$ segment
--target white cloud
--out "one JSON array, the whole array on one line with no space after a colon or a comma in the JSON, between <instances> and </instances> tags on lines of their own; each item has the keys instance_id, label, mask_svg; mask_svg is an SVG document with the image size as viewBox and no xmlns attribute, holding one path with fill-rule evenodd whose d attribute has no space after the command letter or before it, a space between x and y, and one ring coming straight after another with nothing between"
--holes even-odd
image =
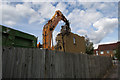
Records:
<instances>
[{"instance_id":1,"label":"white cloud","mask_svg":"<svg viewBox=\"0 0 120 80\"><path fill-rule=\"evenodd\" d=\"M70 19L72 30L74 31L79 28L81 28L88 29L92 24L93 23L98 20L98 19L102 17L102 14L101 13L94 10L93 9L87 10L74 9L68 16L69 21Z\"/></svg>"},{"instance_id":2,"label":"white cloud","mask_svg":"<svg viewBox=\"0 0 120 80\"><path fill-rule=\"evenodd\" d=\"M11 25L11 22L15 24L16 24L16 21L18 21L20 17L19 18L19 14L17 14L17 12L15 8L16 7L14 7L7 5L2 5L1 12L2 10L2 20L3 24L4 24ZM9 24L9 23L10 23L10 24Z\"/></svg>"},{"instance_id":3,"label":"white cloud","mask_svg":"<svg viewBox=\"0 0 120 80\"><path fill-rule=\"evenodd\" d=\"M55 10L61 10L59 11L64 12L64 15L69 12L68 11L66 8L67 6L65 3L59 2L57 5Z\"/></svg>"},{"instance_id":4,"label":"white cloud","mask_svg":"<svg viewBox=\"0 0 120 80\"><path fill-rule=\"evenodd\" d=\"M92 2L82 2L78 4L81 5L86 9L90 9L94 3Z\"/></svg>"},{"instance_id":5,"label":"white cloud","mask_svg":"<svg viewBox=\"0 0 120 80\"><path fill-rule=\"evenodd\" d=\"M82 2L118 2L120 0L83 0L85 1L81 0L77 0L75 1Z\"/></svg>"},{"instance_id":6,"label":"white cloud","mask_svg":"<svg viewBox=\"0 0 120 80\"><path fill-rule=\"evenodd\" d=\"M16 5L16 11L21 12L20 15L25 18L28 18L29 19L28 22L30 24L37 21L41 22L42 22L44 21L40 19L41 17L40 16L34 9L30 8L30 4L27 8L27 6L24 5L26 4L21 5L23 4L20 4ZM40 20L41 20L42 21L40 21Z\"/></svg>"},{"instance_id":7,"label":"white cloud","mask_svg":"<svg viewBox=\"0 0 120 80\"><path fill-rule=\"evenodd\" d=\"M68 17L71 23L71 27L73 32L76 32L77 31L80 35L84 33L85 34L86 32L88 36L91 40L92 41L95 43L98 43L110 33L113 32L114 28L118 27L117 26L117 18L113 18L111 17L116 17L117 13L116 14L117 8L116 10L117 6L116 8L117 5L115 6L115 3L94 3L88 2L90 3L80 3L79 6L81 5L86 9L84 10L85 9L81 10L76 8L68 15ZM82 31L83 29L88 31L85 31L87 32ZM93 27L92 29L92 27L91 27L93 24ZM114 7L115 8L112 8L110 7ZM97 30L93 29L94 28L97 28L95 29Z\"/></svg>"},{"instance_id":8,"label":"white cloud","mask_svg":"<svg viewBox=\"0 0 120 80\"><path fill-rule=\"evenodd\" d=\"M56 6L56 7L51 4L53 3L43 2L45 3L40 3L41 5L39 10L38 11L41 16L41 18L45 18L49 19L52 18L52 17L54 14L56 10L60 10L62 12L67 13L66 6L66 4L62 3L59 2Z\"/></svg>"},{"instance_id":9,"label":"white cloud","mask_svg":"<svg viewBox=\"0 0 120 80\"><path fill-rule=\"evenodd\" d=\"M52 5L56 3L55 2L51 3L51 2L37 2L32 0L32 3L28 3L31 1L26 2L22 4L15 4L14 6L9 4L3 4L3 6L4 7L0 8L0 12L1 10L3 11L2 20L4 24L11 25L23 24L23 23L27 24L31 26L30 24L39 23L39 24L44 26L43 24L47 23L47 20L51 19L55 12L55 11L59 9L66 17L70 22L71 23L70 26L72 30L72 32L76 33L77 31L80 35L83 34L88 34L88 36L94 43L98 43L99 42L108 34L112 32L115 27L116 29L117 23L117 19L112 17L117 17L116 8L117 8L115 4L113 3L88 3L90 2L84 3L86 2L82 3L70 2L68 4L60 2L55 6ZM70 14L67 8L69 8L68 5L70 5L71 9L74 9L69 11L71 11ZM54 41L56 36L57 31L54 31L53 36L54 34ZM92 24L95 29L96 27L96 31L92 29L90 31L90 29L92 26ZM84 9L81 8L81 4L83 7ZM55 45L55 40L54 43ZM40 29L42 29L41 27Z\"/></svg>"},{"instance_id":10,"label":"white cloud","mask_svg":"<svg viewBox=\"0 0 120 80\"><path fill-rule=\"evenodd\" d=\"M98 30L91 32L92 33L88 35L91 40L95 43L99 43L103 38L107 36L107 34L111 33L112 31L113 33L114 28L118 27L117 23L118 25L118 19L116 18L103 18L99 20L94 23L93 26Z\"/></svg>"},{"instance_id":11,"label":"white cloud","mask_svg":"<svg viewBox=\"0 0 120 80\"><path fill-rule=\"evenodd\" d=\"M3 0L3 1L16 2L118 2L120 0Z\"/></svg>"},{"instance_id":12,"label":"white cloud","mask_svg":"<svg viewBox=\"0 0 120 80\"><path fill-rule=\"evenodd\" d=\"M87 31L85 30L81 30L83 29L76 31L81 35L86 35L87 33Z\"/></svg>"},{"instance_id":13,"label":"white cloud","mask_svg":"<svg viewBox=\"0 0 120 80\"><path fill-rule=\"evenodd\" d=\"M16 11L21 13L18 13L22 16L26 16L24 17L32 15L32 14L36 12L32 9L25 6L21 4L17 4L16 7Z\"/></svg>"},{"instance_id":14,"label":"white cloud","mask_svg":"<svg viewBox=\"0 0 120 80\"><path fill-rule=\"evenodd\" d=\"M96 3L93 5L93 9L94 8L101 11L102 13L103 15L104 13L104 17L118 17L118 3L112 3L114 2L109 3L107 2L105 3Z\"/></svg>"},{"instance_id":15,"label":"white cloud","mask_svg":"<svg viewBox=\"0 0 120 80\"><path fill-rule=\"evenodd\" d=\"M17 24L13 21L6 21L3 23L11 26Z\"/></svg>"},{"instance_id":16,"label":"white cloud","mask_svg":"<svg viewBox=\"0 0 120 80\"><path fill-rule=\"evenodd\" d=\"M13 24L11 25L15 25L17 23L24 23L24 21L29 22L27 23L32 23L38 21L40 22L40 17L38 13L33 9L24 5L25 4L18 4L15 6L8 5L4 4L6 5L3 4L1 9L0 10L2 10L2 20L3 24L9 25Z\"/></svg>"},{"instance_id":17,"label":"white cloud","mask_svg":"<svg viewBox=\"0 0 120 80\"><path fill-rule=\"evenodd\" d=\"M53 33L53 45L57 44L56 43L56 40L57 34L61 33L54 30Z\"/></svg>"},{"instance_id":18,"label":"white cloud","mask_svg":"<svg viewBox=\"0 0 120 80\"><path fill-rule=\"evenodd\" d=\"M98 12L102 13L104 17L117 17L118 15L118 9L117 11L118 7L118 3L116 2L102 2L104 3L98 2L82 2L78 4L81 5L86 9L89 10L96 10Z\"/></svg>"},{"instance_id":19,"label":"white cloud","mask_svg":"<svg viewBox=\"0 0 120 80\"><path fill-rule=\"evenodd\" d=\"M43 18L51 18L52 17L51 14L52 16L55 12L54 13L55 8L52 4L48 3L42 3L39 10L38 11L42 19Z\"/></svg>"}]
</instances>

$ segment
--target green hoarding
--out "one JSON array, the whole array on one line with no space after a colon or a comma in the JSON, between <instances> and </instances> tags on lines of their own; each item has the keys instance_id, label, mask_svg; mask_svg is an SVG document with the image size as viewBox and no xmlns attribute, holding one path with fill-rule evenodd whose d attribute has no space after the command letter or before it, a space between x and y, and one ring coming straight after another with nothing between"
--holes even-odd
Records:
<instances>
[{"instance_id":1,"label":"green hoarding","mask_svg":"<svg viewBox=\"0 0 120 80\"><path fill-rule=\"evenodd\" d=\"M9 46L20 47L33 48L37 47L37 37L36 37L33 35L28 34L14 29L6 27L7 26L0 25L1 28L2 26L2 46Z\"/></svg>"}]
</instances>

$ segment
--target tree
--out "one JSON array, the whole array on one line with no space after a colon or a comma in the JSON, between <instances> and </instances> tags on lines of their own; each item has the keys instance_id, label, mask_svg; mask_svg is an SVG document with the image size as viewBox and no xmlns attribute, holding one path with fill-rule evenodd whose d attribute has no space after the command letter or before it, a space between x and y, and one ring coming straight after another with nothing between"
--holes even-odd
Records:
<instances>
[{"instance_id":1,"label":"tree","mask_svg":"<svg viewBox=\"0 0 120 80\"><path fill-rule=\"evenodd\" d=\"M90 39L86 36L88 35L84 36L87 38L85 39L86 45L86 53L91 55L95 53L94 52L93 42L90 42Z\"/></svg>"},{"instance_id":2,"label":"tree","mask_svg":"<svg viewBox=\"0 0 120 80\"><path fill-rule=\"evenodd\" d=\"M117 58L120 62L120 45L118 45L118 47L116 51L115 57L117 57Z\"/></svg>"}]
</instances>

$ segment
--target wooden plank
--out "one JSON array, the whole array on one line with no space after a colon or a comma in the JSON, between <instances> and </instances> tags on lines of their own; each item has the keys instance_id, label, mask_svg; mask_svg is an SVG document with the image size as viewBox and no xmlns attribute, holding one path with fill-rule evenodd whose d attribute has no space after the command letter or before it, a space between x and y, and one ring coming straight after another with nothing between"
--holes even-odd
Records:
<instances>
[{"instance_id":1,"label":"wooden plank","mask_svg":"<svg viewBox=\"0 0 120 80\"><path fill-rule=\"evenodd\" d=\"M6 73L7 71L7 76L5 77L10 78L14 77L13 76L14 68L14 63L15 65L14 61L15 57L14 58L15 55L14 48L11 47L7 49L9 50L7 57L8 56L7 60L8 59L6 66L6 70L7 68Z\"/></svg>"},{"instance_id":2,"label":"wooden plank","mask_svg":"<svg viewBox=\"0 0 120 80\"><path fill-rule=\"evenodd\" d=\"M48 62L49 66L48 64L49 69L48 74L49 72L49 77L52 78L57 78L58 72L57 74L58 66L57 68L58 64L56 64L56 60L59 64L59 62L56 58L56 56L57 52L55 55L55 51L50 51L52 50L48 51L49 57L50 55L49 60L49 64Z\"/></svg>"},{"instance_id":3,"label":"wooden plank","mask_svg":"<svg viewBox=\"0 0 120 80\"><path fill-rule=\"evenodd\" d=\"M21 78L22 76L22 72L23 74L22 69L22 68L24 60L25 49L23 48L16 48L16 52L17 56L16 64L17 70L16 68L17 73L16 71L16 77L14 78Z\"/></svg>"},{"instance_id":4,"label":"wooden plank","mask_svg":"<svg viewBox=\"0 0 120 80\"><path fill-rule=\"evenodd\" d=\"M8 56L12 58L9 60L9 63L11 63L11 67L8 68L11 69L11 73L9 74L11 74L11 78L17 78L18 74L17 73L17 67L18 69L16 61L17 63L18 60L18 53L19 49L17 48L12 48L11 50L13 51L9 53L10 55Z\"/></svg>"},{"instance_id":5,"label":"wooden plank","mask_svg":"<svg viewBox=\"0 0 120 80\"><path fill-rule=\"evenodd\" d=\"M37 48L33 50L33 54L31 55L33 55L32 60L32 78L44 78L45 76L45 50L42 50L38 48Z\"/></svg>"},{"instance_id":6,"label":"wooden plank","mask_svg":"<svg viewBox=\"0 0 120 80\"><path fill-rule=\"evenodd\" d=\"M52 75L53 73L52 73L53 71L50 70L53 70L51 69L52 67L51 68L52 60L51 60L52 58L51 57L52 55L51 55L51 52L47 50L46 50L46 52L45 52L45 78L52 78ZM53 64L54 65L54 64ZM54 66L53 66L54 67Z\"/></svg>"},{"instance_id":7,"label":"wooden plank","mask_svg":"<svg viewBox=\"0 0 120 80\"><path fill-rule=\"evenodd\" d=\"M8 58L9 48L3 47L2 58L2 77L5 78L7 77L7 73L6 70L7 72L6 66L7 68L7 64Z\"/></svg>"},{"instance_id":8,"label":"wooden plank","mask_svg":"<svg viewBox=\"0 0 120 80\"><path fill-rule=\"evenodd\" d=\"M65 63L64 59L65 57L65 53L63 52L59 52L59 55L57 57L61 56L60 57L59 62L59 74L58 78L65 78Z\"/></svg>"},{"instance_id":9,"label":"wooden plank","mask_svg":"<svg viewBox=\"0 0 120 80\"><path fill-rule=\"evenodd\" d=\"M82 78L82 66L81 65L83 60L82 59L82 54L80 54L78 55L79 59L79 64L78 62L79 66L78 69L79 67L78 76L80 78Z\"/></svg>"},{"instance_id":10,"label":"wooden plank","mask_svg":"<svg viewBox=\"0 0 120 80\"><path fill-rule=\"evenodd\" d=\"M32 75L32 70L31 72L32 68L31 70L32 66L32 60L33 48L28 48L27 53L26 57L27 55L26 64L26 68L27 66L26 70L27 68L26 77L29 78L33 78L31 77Z\"/></svg>"},{"instance_id":11,"label":"wooden plank","mask_svg":"<svg viewBox=\"0 0 120 80\"><path fill-rule=\"evenodd\" d=\"M64 55L66 55L62 52L57 52L59 51L55 52L54 53L54 57L52 57L52 64L55 64L51 66L53 67L54 65L54 67L53 70L54 68L53 78L64 78L65 76L64 77L65 73L65 68L64 63L65 65L64 60Z\"/></svg>"},{"instance_id":12,"label":"wooden plank","mask_svg":"<svg viewBox=\"0 0 120 80\"><path fill-rule=\"evenodd\" d=\"M88 55L85 55L85 60L84 64L85 68L85 78L90 78L89 75L90 74L89 71L89 59Z\"/></svg>"},{"instance_id":13,"label":"wooden plank","mask_svg":"<svg viewBox=\"0 0 120 80\"><path fill-rule=\"evenodd\" d=\"M70 53L64 53L66 54L65 57L65 78L74 78L73 71L73 56L72 55L74 54Z\"/></svg>"},{"instance_id":14,"label":"wooden plank","mask_svg":"<svg viewBox=\"0 0 120 80\"><path fill-rule=\"evenodd\" d=\"M79 78L79 69L80 71L79 65L80 67L79 62L80 64L79 60L79 56L78 55L80 54L74 54L73 57L73 74L74 78Z\"/></svg>"},{"instance_id":15,"label":"wooden plank","mask_svg":"<svg viewBox=\"0 0 120 80\"><path fill-rule=\"evenodd\" d=\"M25 71L26 62L25 64L26 52L27 48L24 48L23 51L23 53L21 53L22 57L21 62L21 70L20 75L21 73L21 78L25 78L26 69Z\"/></svg>"}]
</instances>

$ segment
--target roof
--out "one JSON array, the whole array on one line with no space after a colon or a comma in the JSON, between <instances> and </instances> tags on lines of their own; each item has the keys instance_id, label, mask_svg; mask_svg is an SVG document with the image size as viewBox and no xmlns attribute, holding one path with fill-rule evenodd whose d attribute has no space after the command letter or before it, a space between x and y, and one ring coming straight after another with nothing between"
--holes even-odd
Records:
<instances>
[{"instance_id":1,"label":"roof","mask_svg":"<svg viewBox=\"0 0 120 80\"><path fill-rule=\"evenodd\" d=\"M116 42L118 43L105 44L100 45L98 46L98 50L102 51L103 50L113 50L117 49L118 45L120 45L120 42Z\"/></svg>"}]
</instances>

